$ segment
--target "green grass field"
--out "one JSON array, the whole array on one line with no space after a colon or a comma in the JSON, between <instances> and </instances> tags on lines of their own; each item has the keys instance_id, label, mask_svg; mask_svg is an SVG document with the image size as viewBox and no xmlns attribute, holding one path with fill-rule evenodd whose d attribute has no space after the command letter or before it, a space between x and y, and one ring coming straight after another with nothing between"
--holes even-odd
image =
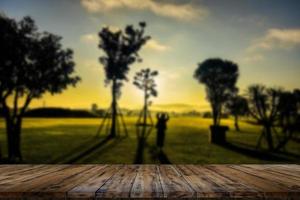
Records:
<instances>
[{"instance_id":1,"label":"green grass field","mask_svg":"<svg viewBox=\"0 0 300 200\"><path fill-rule=\"evenodd\" d=\"M136 129L134 125L136 118L130 117L126 118L129 132L129 137L122 137L106 142L102 142L105 137L104 133L96 139L95 135L102 119L40 119L28 118L24 119L22 138L22 148L24 163L124 163L128 164L133 163L136 155L137 142ZM256 151L255 146L261 130L261 127L248 124L244 122L239 123L243 132L234 132L233 123L230 119L223 120L223 124L229 125L230 130L226 137L230 146L221 146L208 143L208 135L211 119L207 119L191 117L174 117L169 121L164 150L164 158L174 164L185 163L195 163L199 164L214 163L300 163L300 144L291 140L286 147L285 152L274 154L270 154ZM144 163L163 163L162 159L155 154L155 137L156 131L154 127L149 136L143 153L144 159ZM5 157L7 152L6 147L6 139L4 122L2 118L0 121L0 143L3 157ZM90 149L89 153L83 153Z\"/></svg>"}]
</instances>

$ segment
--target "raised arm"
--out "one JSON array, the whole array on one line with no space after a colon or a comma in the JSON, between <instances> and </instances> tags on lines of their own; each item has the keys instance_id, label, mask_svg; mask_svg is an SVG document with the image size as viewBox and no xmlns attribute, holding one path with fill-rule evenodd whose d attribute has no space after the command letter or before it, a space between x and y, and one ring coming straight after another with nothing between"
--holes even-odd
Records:
<instances>
[{"instance_id":1,"label":"raised arm","mask_svg":"<svg viewBox=\"0 0 300 200\"><path fill-rule=\"evenodd\" d=\"M159 121L160 117L160 113L157 113L156 116L156 117Z\"/></svg>"},{"instance_id":2,"label":"raised arm","mask_svg":"<svg viewBox=\"0 0 300 200\"><path fill-rule=\"evenodd\" d=\"M168 121L170 119L169 114L166 113L165 117L166 115L166 121Z\"/></svg>"}]
</instances>

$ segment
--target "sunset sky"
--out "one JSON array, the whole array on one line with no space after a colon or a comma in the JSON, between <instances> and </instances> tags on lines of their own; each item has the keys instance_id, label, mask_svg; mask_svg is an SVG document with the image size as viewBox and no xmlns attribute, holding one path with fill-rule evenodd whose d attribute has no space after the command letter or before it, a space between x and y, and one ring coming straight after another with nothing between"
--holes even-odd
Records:
<instances>
[{"instance_id":1,"label":"sunset sky","mask_svg":"<svg viewBox=\"0 0 300 200\"><path fill-rule=\"evenodd\" d=\"M123 93L119 103L121 107L134 108L140 108L143 102L141 92L132 83L133 74L142 68L147 67L158 70L160 74L157 79L159 96L153 100L155 108L164 109L191 109L206 110L208 106L205 97L204 86L199 84L192 76L198 64L208 58L217 57L231 60L238 63L240 71L239 86L241 94L250 83L262 83L268 86L279 86L289 89L300 88L300 0L201 0L68 0L0 0L0 10L10 17L20 19L27 14L35 19L40 31L47 31L63 36L63 46L74 49L74 56L77 74L83 79L76 88L70 88L63 93L55 96L45 95L42 99L33 101L30 107L41 107L45 101L46 106L52 106L76 108L90 108L92 103L97 103L99 107L108 107L110 102L110 88L104 86L104 77L103 66L97 61L102 52L97 48L99 41L97 34L103 26L109 26L114 29L123 28L128 24L137 25L139 21L147 22L146 34L150 35L152 38L140 53L143 62L132 65L129 75L130 80L122 89Z\"/></svg>"}]
</instances>

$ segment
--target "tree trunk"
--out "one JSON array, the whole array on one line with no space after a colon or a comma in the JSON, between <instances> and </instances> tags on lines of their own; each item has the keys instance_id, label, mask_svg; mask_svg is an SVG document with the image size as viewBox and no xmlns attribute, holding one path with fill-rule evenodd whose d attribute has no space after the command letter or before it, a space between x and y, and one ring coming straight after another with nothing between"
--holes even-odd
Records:
<instances>
[{"instance_id":1,"label":"tree trunk","mask_svg":"<svg viewBox=\"0 0 300 200\"><path fill-rule=\"evenodd\" d=\"M265 130L266 138L268 145L268 147L269 151L273 151L274 149L272 134L271 127L268 123L266 126L265 124Z\"/></svg>"},{"instance_id":2,"label":"tree trunk","mask_svg":"<svg viewBox=\"0 0 300 200\"><path fill-rule=\"evenodd\" d=\"M146 142L146 127L144 126L141 131L140 133L138 129L137 141L138 140L136 152L134 163L135 164L143 164L144 160L144 153Z\"/></svg>"},{"instance_id":3,"label":"tree trunk","mask_svg":"<svg viewBox=\"0 0 300 200\"><path fill-rule=\"evenodd\" d=\"M234 123L236 131L240 132L240 130L238 122L238 115L236 115L234 116L235 120L234 118L235 122Z\"/></svg>"},{"instance_id":4,"label":"tree trunk","mask_svg":"<svg viewBox=\"0 0 300 200\"><path fill-rule=\"evenodd\" d=\"M144 99L144 106L143 121L143 125L146 126L147 124L147 98L146 94L147 94L145 90Z\"/></svg>"},{"instance_id":5,"label":"tree trunk","mask_svg":"<svg viewBox=\"0 0 300 200\"><path fill-rule=\"evenodd\" d=\"M21 146L21 126L22 122L21 118L20 118L16 120L16 122L10 119L6 119L6 130L7 134L8 152L8 157L9 161L13 163L22 161Z\"/></svg>"},{"instance_id":6,"label":"tree trunk","mask_svg":"<svg viewBox=\"0 0 300 200\"><path fill-rule=\"evenodd\" d=\"M117 89L117 84L115 79L113 79L112 86L112 108L111 106L112 112L112 116L111 116L112 118L111 129L109 137L113 138L116 137L116 125L117 109L117 98L116 100L117 96L116 97Z\"/></svg>"},{"instance_id":7,"label":"tree trunk","mask_svg":"<svg viewBox=\"0 0 300 200\"><path fill-rule=\"evenodd\" d=\"M218 119L217 110L215 106L213 104L212 109L213 121L213 125L216 126L218 125Z\"/></svg>"}]
</instances>

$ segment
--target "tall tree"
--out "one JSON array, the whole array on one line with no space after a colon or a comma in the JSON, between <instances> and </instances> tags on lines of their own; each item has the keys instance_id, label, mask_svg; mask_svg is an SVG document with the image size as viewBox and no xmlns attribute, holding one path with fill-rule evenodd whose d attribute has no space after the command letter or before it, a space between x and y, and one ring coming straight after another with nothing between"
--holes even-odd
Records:
<instances>
[{"instance_id":1,"label":"tall tree","mask_svg":"<svg viewBox=\"0 0 300 200\"><path fill-rule=\"evenodd\" d=\"M203 62L199 64L194 74L194 78L198 80L201 83L205 85L206 89L207 98L211 105L213 117L213 126L219 126L221 118L223 106L226 101L237 91L236 84L239 74L238 65L230 61L217 58L212 59L208 59Z\"/></svg>"},{"instance_id":2,"label":"tall tree","mask_svg":"<svg viewBox=\"0 0 300 200\"><path fill-rule=\"evenodd\" d=\"M8 147L8 154L10 161L22 161L21 146L21 136L22 118L32 99L41 97L44 93L48 92L52 94L60 93L70 85L74 86L81 79L77 76L72 76L75 65L73 61L73 52L69 49L62 49L61 41L61 37L45 32L39 32L33 20L29 17L25 17L19 22L0 14L0 49L1 53L0 60L0 103L2 107L3 115L6 121L6 127Z\"/></svg>"},{"instance_id":3,"label":"tall tree","mask_svg":"<svg viewBox=\"0 0 300 200\"><path fill-rule=\"evenodd\" d=\"M299 95L298 90L293 91L295 92L286 91L276 88L269 88L262 85L249 85L247 92L249 108L249 112L257 122L258 124L263 126L263 130L261 135L258 141L257 147L259 147L263 138L265 138L267 142L268 148L271 151L278 151L284 147L292 137L294 132L299 131ZM275 134L278 137L274 137Z\"/></svg>"},{"instance_id":4,"label":"tall tree","mask_svg":"<svg viewBox=\"0 0 300 200\"><path fill-rule=\"evenodd\" d=\"M275 147L275 151L277 151L285 147L285 146L292 137L295 132L300 130L300 126L299 121L300 123L299 114L299 102L300 104L299 94L297 90L294 90L294 92L286 91L281 92L280 96L280 100L278 104L279 115L277 124L280 128L281 132L281 137L276 146ZM273 130L276 132L276 129Z\"/></svg>"},{"instance_id":5,"label":"tall tree","mask_svg":"<svg viewBox=\"0 0 300 200\"><path fill-rule=\"evenodd\" d=\"M135 74L133 84L138 88L144 91L144 97L143 116L143 125L146 126L147 124L148 106L151 102L150 103L150 98L151 96L156 97L158 93L156 89L156 84L154 78L158 75L158 71L152 71L149 68L143 69Z\"/></svg>"},{"instance_id":6,"label":"tall tree","mask_svg":"<svg viewBox=\"0 0 300 200\"><path fill-rule=\"evenodd\" d=\"M248 87L247 91L249 110L249 112L254 119L256 119L257 123L263 125L263 131L262 136L266 138L268 145L270 151L274 150L274 140L272 134L272 128L277 120L280 113L280 103L282 91L280 89L270 88L266 88L265 86L256 84L258 85L252 85Z\"/></svg>"},{"instance_id":7,"label":"tall tree","mask_svg":"<svg viewBox=\"0 0 300 200\"><path fill-rule=\"evenodd\" d=\"M239 116L243 116L247 114L248 112L248 104L247 99L241 96L237 95L236 95L232 97L225 103L226 108L231 115L233 115L234 119L234 123L236 131L240 131L239 124L238 125L238 120Z\"/></svg>"},{"instance_id":8,"label":"tall tree","mask_svg":"<svg viewBox=\"0 0 300 200\"><path fill-rule=\"evenodd\" d=\"M130 25L126 27L124 31L117 31L115 32L106 27L102 29L99 33L100 41L99 48L106 54L100 57L100 61L104 67L106 77L105 84L111 84L112 101L111 105L112 113L112 120L110 133L110 137L116 137L116 128L117 106L117 99L121 94L121 88L124 80L128 81L127 74L128 74L130 65L131 65L137 61L141 61L138 53L141 48L150 38L149 36L144 36L144 30L146 26L146 23L140 21L139 25L139 29L135 29L134 27Z\"/></svg>"}]
</instances>

